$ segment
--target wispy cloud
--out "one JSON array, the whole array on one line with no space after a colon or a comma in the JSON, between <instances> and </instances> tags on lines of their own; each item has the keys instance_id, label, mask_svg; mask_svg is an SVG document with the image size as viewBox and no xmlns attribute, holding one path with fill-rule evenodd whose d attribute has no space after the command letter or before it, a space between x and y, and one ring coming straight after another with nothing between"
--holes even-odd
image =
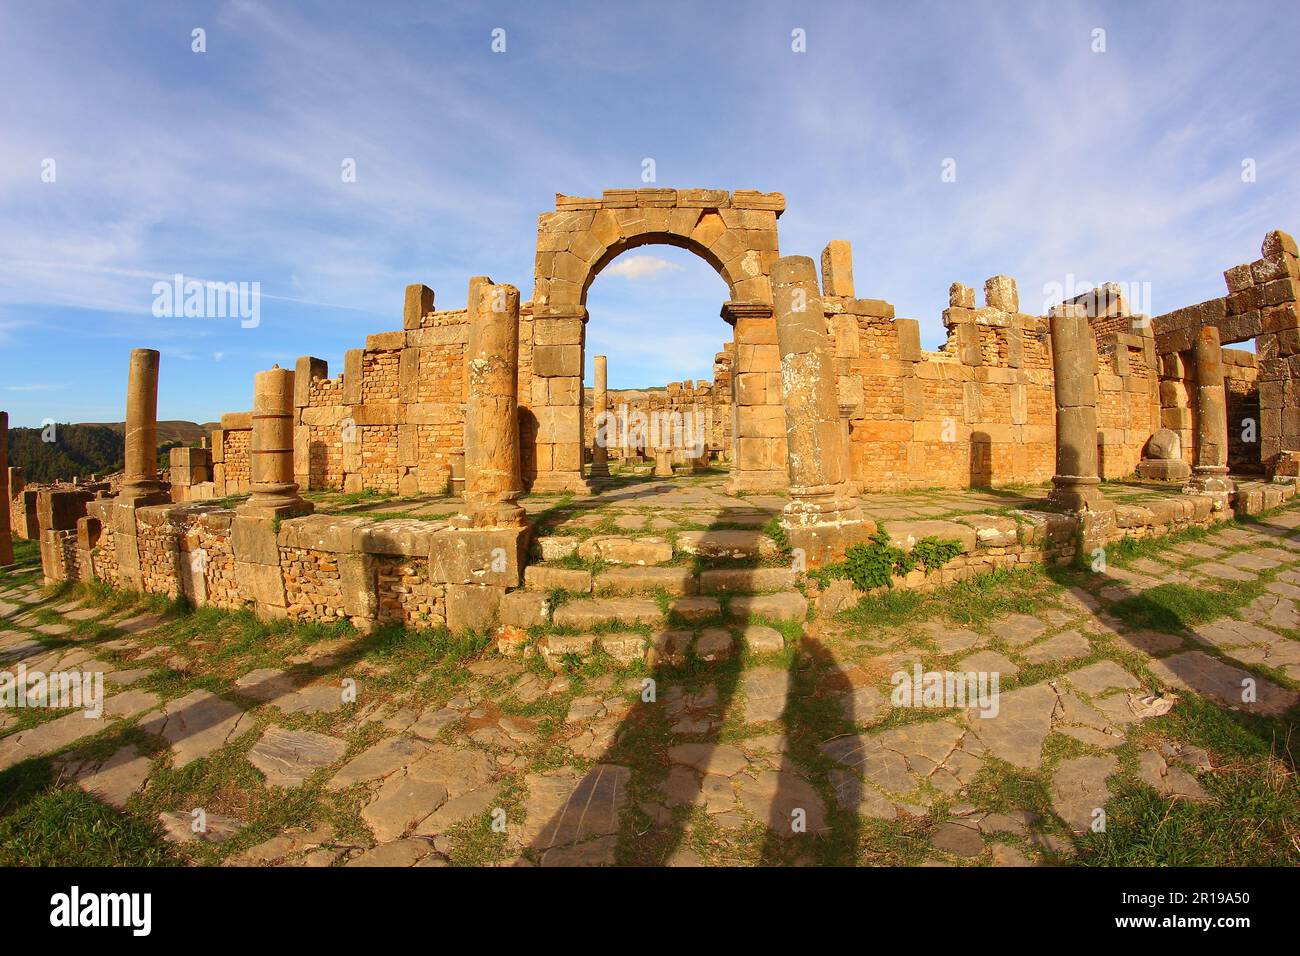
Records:
<instances>
[{"instance_id":1,"label":"wispy cloud","mask_svg":"<svg viewBox=\"0 0 1300 956\"><path fill-rule=\"evenodd\" d=\"M648 255L622 256L605 269L602 274L633 280L652 278L663 272L680 270L681 266L658 257Z\"/></svg>"}]
</instances>

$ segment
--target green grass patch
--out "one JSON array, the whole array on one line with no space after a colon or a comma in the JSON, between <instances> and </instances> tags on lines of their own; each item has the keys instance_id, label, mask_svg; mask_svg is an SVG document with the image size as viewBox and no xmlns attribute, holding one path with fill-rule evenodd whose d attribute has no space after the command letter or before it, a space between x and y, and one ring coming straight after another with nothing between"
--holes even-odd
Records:
<instances>
[{"instance_id":1,"label":"green grass patch","mask_svg":"<svg viewBox=\"0 0 1300 956\"><path fill-rule=\"evenodd\" d=\"M1177 583L1161 584L1119 602L1110 610L1129 627L1175 633L1206 621L1230 615L1262 593L1264 587L1257 582L1230 582L1229 586L1217 590Z\"/></svg>"}]
</instances>

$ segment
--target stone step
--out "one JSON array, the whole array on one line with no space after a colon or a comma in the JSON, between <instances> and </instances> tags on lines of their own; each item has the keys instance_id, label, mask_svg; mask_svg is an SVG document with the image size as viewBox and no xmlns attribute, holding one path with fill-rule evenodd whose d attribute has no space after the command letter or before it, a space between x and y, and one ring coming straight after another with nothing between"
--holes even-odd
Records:
<instances>
[{"instance_id":1,"label":"stone step","mask_svg":"<svg viewBox=\"0 0 1300 956\"><path fill-rule=\"evenodd\" d=\"M612 564L623 564L645 566L662 564L672 560L673 546L664 538L649 536L636 537L615 535L596 535L585 540L577 548L578 557L588 560L599 560Z\"/></svg>"},{"instance_id":2,"label":"stone step","mask_svg":"<svg viewBox=\"0 0 1300 956\"><path fill-rule=\"evenodd\" d=\"M621 567L601 572L595 578L595 591L611 590L619 594L633 594L644 591L661 590L673 595L694 595L697 589L696 579L691 569L683 567Z\"/></svg>"},{"instance_id":3,"label":"stone step","mask_svg":"<svg viewBox=\"0 0 1300 956\"><path fill-rule=\"evenodd\" d=\"M552 616L553 623L557 626L579 628L589 628L608 623L631 624L656 624L662 619L662 612L657 601L648 598L598 598L569 601L555 609Z\"/></svg>"},{"instance_id":4,"label":"stone step","mask_svg":"<svg viewBox=\"0 0 1300 956\"><path fill-rule=\"evenodd\" d=\"M807 598L797 590L770 594L756 595L736 595L730 599L727 611L728 618L737 621L745 622L760 618L781 621L791 621L802 622L807 619L808 603Z\"/></svg>"},{"instance_id":5,"label":"stone step","mask_svg":"<svg viewBox=\"0 0 1300 956\"><path fill-rule=\"evenodd\" d=\"M528 565L525 570L525 588L534 591L549 591L557 588L567 591L581 593L591 593L593 581L591 572L584 570Z\"/></svg>"},{"instance_id":6,"label":"stone step","mask_svg":"<svg viewBox=\"0 0 1300 956\"><path fill-rule=\"evenodd\" d=\"M963 552L967 553L975 550L977 542L977 530L969 525L955 521L937 520L911 520L907 521L883 521L883 528L889 536L891 545L910 552L918 540L929 537L945 540L956 540L961 544Z\"/></svg>"},{"instance_id":7,"label":"stone step","mask_svg":"<svg viewBox=\"0 0 1300 956\"><path fill-rule=\"evenodd\" d=\"M699 575L699 592L707 594L736 593L755 593L769 591L783 591L793 588L797 574L789 567L763 567L758 568L723 568L703 570Z\"/></svg>"},{"instance_id":8,"label":"stone step","mask_svg":"<svg viewBox=\"0 0 1300 956\"><path fill-rule=\"evenodd\" d=\"M679 532L676 537L676 550L688 555L715 558L750 559L775 556L778 552L778 545L773 539L759 531L739 530L695 530Z\"/></svg>"}]
</instances>

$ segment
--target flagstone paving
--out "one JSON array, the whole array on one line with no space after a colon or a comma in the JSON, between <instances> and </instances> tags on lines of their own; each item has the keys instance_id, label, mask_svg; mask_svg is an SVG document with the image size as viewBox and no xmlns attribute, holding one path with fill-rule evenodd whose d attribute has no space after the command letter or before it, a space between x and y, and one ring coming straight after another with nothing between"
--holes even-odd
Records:
<instances>
[{"instance_id":1,"label":"flagstone paving","mask_svg":"<svg viewBox=\"0 0 1300 956\"><path fill-rule=\"evenodd\" d=\"M1153 548L1095 575L1076 574L1031 610L1005 608L975 621L940 616L864 628L849 618L808 620L809 600L782 567L711 569L693 578L676 565L655 567L663 549L763 558L769 539L758 531L785 502L780 496L728 496L713 482L618 487L566 509L558 499L525 501L555 542L569 532L610 565L592 577L590 596L560 604L554 620L589 634L554 634L550 665L479 650L444 666L419 642L373 645L358 635L314 632L286 649L228 651L220 636L182 634L183 621L154 607L109 611L81 593L52 598L33 585L0 586L0 668L97 670L105 675L104 713L0 711L0 770L52 755L59 783L158 824L163 838L194 860L239 865L439 866L463 861L524 865L799 863L846 851L856 858L949 865L1036 865L1069 861L1127 785L1146 787L1165 801L1212 805L1232 761L1147 731L1197 699L1237 714L1279 718L1300 705L1300 507ZM1125 611L1135 597L1170 582L1213 593L1229 587L1251 588L1235 612L1186 627L1129 627ZM1035 495L928 493L869 498L878 518L948 522L1032 503ZM895 676L914 668L1000 678L996 698L914 707L894 698ZM662 665L567 664L563 647L602 647L612 653L653 638ZM988 800L992 782L1032 781L1038 800ZM318 810L286 820L274 815L284 788ZM210 805L167 793L191 778ZM666 595L679 614L669 631L653 591Z\"/></svg>"}]
</instances>

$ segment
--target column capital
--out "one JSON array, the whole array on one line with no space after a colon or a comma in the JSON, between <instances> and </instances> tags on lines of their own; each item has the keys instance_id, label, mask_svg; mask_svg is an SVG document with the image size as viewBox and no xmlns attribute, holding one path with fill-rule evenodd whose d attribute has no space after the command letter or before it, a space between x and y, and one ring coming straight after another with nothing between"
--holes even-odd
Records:
<instances>
[{"instance_id":1,"label":"column capital","mask_svg":"<svg viewBox=\"0 0 1300 956\"><path fill-rule=\"evenodd\" d=\"M739 318L752 318L757 319L770 318L774 316L774 309L771 303L755 300L730 300L723 303L720 313L721 318L729 324L734 326Z\"/></svg>"}]
</instances>

